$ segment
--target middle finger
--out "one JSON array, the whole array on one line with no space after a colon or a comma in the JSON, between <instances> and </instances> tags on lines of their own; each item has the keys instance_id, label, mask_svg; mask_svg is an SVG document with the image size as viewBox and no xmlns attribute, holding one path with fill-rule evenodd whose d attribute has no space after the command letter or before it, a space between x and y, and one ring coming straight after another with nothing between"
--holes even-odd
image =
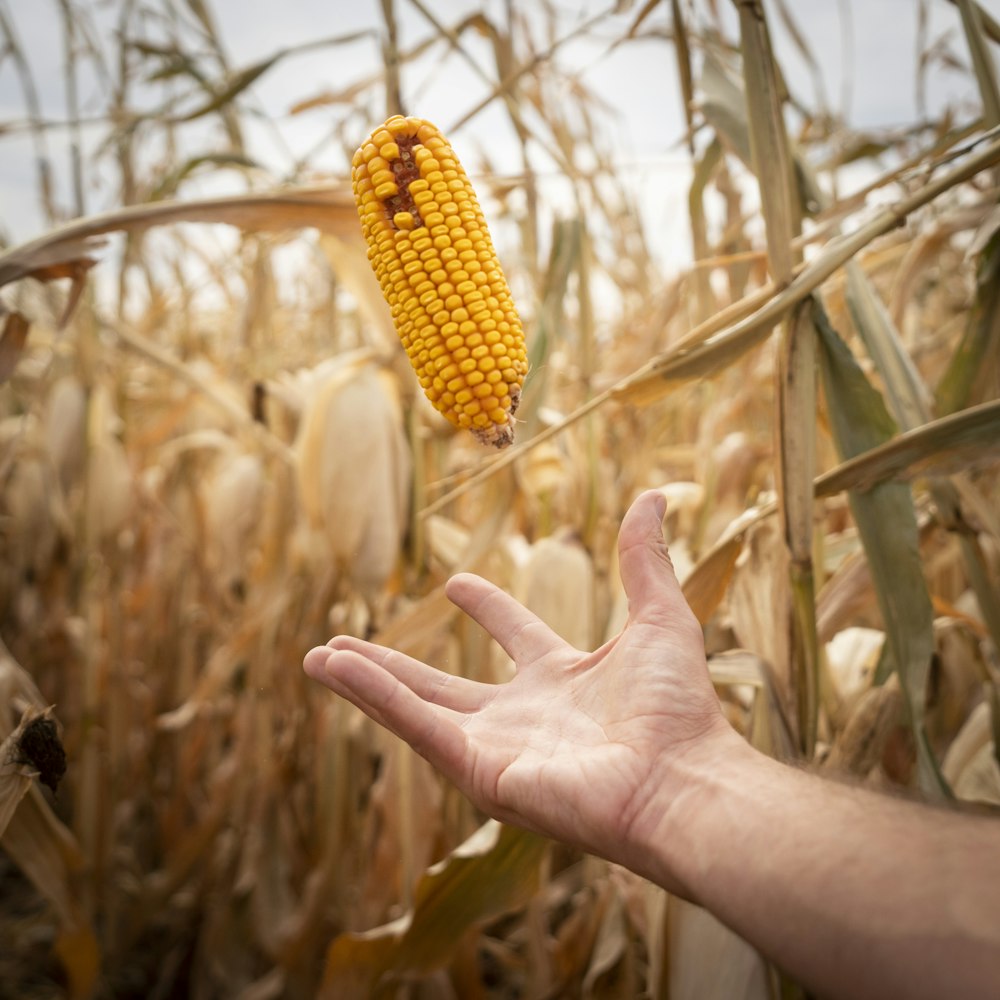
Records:
<instances>
[{"instance_id":1,"label":"middle finger","mask_svg":"<svg viewBox=\"0 0 1000 1000\"><path fill-rule=\"evenodd\" d=\"M355 651L378 664L426 701L460 712L474 712L482 708L495 694L495 686L478 682L434 668L413 657L392 649L349 636L336 636L327 644L331 649Z\"/></svg>"}]
</instances>

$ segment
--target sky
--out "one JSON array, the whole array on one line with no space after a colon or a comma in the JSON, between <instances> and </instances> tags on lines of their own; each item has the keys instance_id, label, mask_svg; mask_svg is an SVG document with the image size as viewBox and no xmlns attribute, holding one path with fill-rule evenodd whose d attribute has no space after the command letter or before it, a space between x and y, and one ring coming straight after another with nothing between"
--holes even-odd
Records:
<instances>
[{"instance_id":1,"label":"sky","mask_svg":"<svg viewBox=\"0 0 1000 1000\"><path fill-rule=\"evenodd\" d=\"M256 82L242 100L251 115L247 129L249 152L262 169L253 177L257 187L305 178L294 166L310 150L315 169L344 175L343 147L363 137L374 123L344 116L344 107L327 106L292 114L298 102L345 87L381 66L380 39L383 28L380 0L213 0L211 7L230 66L240 68L307 41L359 34L352 42L286 56ZM615 138L620 169L634 177L667 245L676 246L687 240L683 204L690 172L682 146L683 120L673 52L662 41L636 42L609 51L609 43L623 34L644 3L621 1L618 13L602 21L591 34L562 48L558 58L609 104L601 125ZM786 0L818 61L824 98L855 127L905 126L918 118L914 84L919 0ZM488 149L495 169L517 173L518 165L509 122L497 100L456 132L449 129L489 91L487 85L462 59L452 56L442 68L440 47L433 56L403 69L403 89L410 110L439 124L456 147L473 152L467 164ZM23 242L48 228L39 206L36 150L24 126L26 98L12 58L0 60L0 232L8 243ZM0 0L29 64L43 118L57 123L67 120L64 49L57 0ZM463 0L395 0L402 49L434 32L420 7L450 26L472 11L482 9L503 24L507 5L501 0L474 3ZM85 187L82 206L87 214L116 207L117 179L99 144L107 133L106 121L83 129ZM777 54L794 92L809 104L817 100L817 82L777 15L776 0L768 0ZM67 128L53 127L44 136L57 203L70 218L74 207ZM931 74L928 101L931 113L946 103L975 114L975 87L968 75L944 68ZM966 59L957 10L948 0L926 0L928 37ZM216 118L187 124L178 131L186 156L215 152L225 146ZM78 86L80 112L84 118L103 115L109 87L82 60ZM213 170L187 181L179 194L190 197L245 189L246 176ZM111 50L120 2L76 0L92 20L100 44ZM557 1L560 34L614 3ZM462 36L467 52L490 74L493 64L489 42L474 31ZM644 27L667 26L668 5L660 4ZM543 192L557 205L566 192L556 176ZM153 108L153 90L137 88L133 101ZM154 17L143 25L143 38L159 38ZM981 0L982 6L1000 20L1000 0ZM175 0L176 17L191 19L186 0ZM339 120L344 139L322 144ZM151 166L167 152L152 145L148 151ZM693 0L696 16L703 17L708 0ZM730 0L716 0L727 17L732 17ZM162 11L164 2L148 5Z\"/></svg>"}]
</instances>

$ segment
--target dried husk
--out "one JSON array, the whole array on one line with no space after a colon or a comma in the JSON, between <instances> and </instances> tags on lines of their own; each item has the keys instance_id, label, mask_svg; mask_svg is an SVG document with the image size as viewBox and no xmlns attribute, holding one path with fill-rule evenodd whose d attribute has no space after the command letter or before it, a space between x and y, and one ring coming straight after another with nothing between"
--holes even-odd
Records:
<instances>
[{"instance_id":1,"label":"dried husk","mask_svg":"<svg viewBox=\"0 0 1000 1000\"><path fill-rule=\"evenodd\" d=\"M335 568L364 595L372 598L383 588L397 561L402 536L407 524L410 462L395 379L391 374L365 362L345 363L317 388L304 413L295 447L297 483L310 528L322 540L306 555Z\"/></svg>"}]
</instances>

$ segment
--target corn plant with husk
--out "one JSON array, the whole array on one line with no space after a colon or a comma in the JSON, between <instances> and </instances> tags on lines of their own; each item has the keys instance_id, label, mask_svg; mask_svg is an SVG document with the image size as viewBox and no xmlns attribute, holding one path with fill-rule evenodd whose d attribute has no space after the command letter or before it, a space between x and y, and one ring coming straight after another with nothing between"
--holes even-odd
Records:
<instances>
[{"instance_id":1,"label":"corn plant with husk","mask_svg":"<svg viewBox=\"0 0 1000 1000\"><path fill-rule=\"evenodd\" d=\"M1000 401L1000 100L995 63L1000 26L976 0L954 0L960 35L922 41L921 74L940 59L974 79L980 100L909 129L862 132L791 91L773 52L779 31L816 65L788 4L624 4L567 26L552 5L510 4L505 22L481 9L453 23L414 0L425 33L404 45L394 3L381 4L381 65L332 91L305 95L293 114L337 113L343 172L319 178L307 162L280 184L253 160L245 135L255 82L305 47L354 45L354 35L289 47L249 67L231 66L209 8L119 5L118 53L101 50L86 10L61 6L70 80L83 51L111 80L99 161L122 177L116 203L101 215L84 212L87 169L79 155L70 163L76 210L61 218L43 168L39 185L50 229L0 254L0 856L0 996L770 997L801 992L710 915L619 868L485 818L404 745L303 677L302 654L337 631L362 635L467 677L503 684L512 665L443 595L455 571L478 571L511 591L572 643L593 648L619 629L626 614L615 555L616 527L633 496L650 486L668 494L667 539L687 597L704 625L710 669L728 719L763 752L837 777L938 802L1000 806ZM498 453L438 415L421 393L370 265L348 177L352 152L389 115L423 115L401 74L422 59L472 66L489 91L448 135L458 150L466 123L493 106L508 117L522 172L505 176L482 150L461 151L490 220L525 331L528 363L512 446ZM694 259L669 273L651 250L647 218L603 126L611 113L563 51L589 33L613 50L651 44L673 52L692 168L687 198ZM25 86L28 131L44 168L48 141L14 18L0 21ZM189 177L222 169L243 171L245 193L187 198ZM536 153L542 150L572 194L569 211L548 204ZM206 121L219 126L213 151L183 159L185 126ZM234 251L198 237L223 225L240 234ZM864 186L842 195L846 168L862 164ZM169 152L152 168L140 152L154 138ZM287 247L296 248L294 289L283 288ZM487 68L470 51L485 38L495 59ZM77 136L83 119L73 98L68 129ZM158 100L134 89L141 72Z\"/></svg>"}]
</instances>

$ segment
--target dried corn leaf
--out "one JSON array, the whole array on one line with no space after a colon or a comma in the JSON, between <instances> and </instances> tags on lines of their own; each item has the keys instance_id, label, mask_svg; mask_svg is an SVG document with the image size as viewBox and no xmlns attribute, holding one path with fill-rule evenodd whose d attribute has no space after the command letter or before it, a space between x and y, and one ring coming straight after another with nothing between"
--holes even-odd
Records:
<instances>
[{"instance_id":1,"label":"dried corn leaf","mask_svg":"<svg viewBox=\"0 0 1000 1000\"><path fill-rule=\"evenodd\" d=\"M739 13L748 135L753 169L759 185L770 269L774 280L784 283L790 279L795 262L793 240L799 234L800 222L791 169L789 147L783 116L782 98L763 5L759 0L745 0L738 5Z\"/></svg>"},{"instance_id":2,"label":"dried corn leaf","mask_svg":"<svg viewBox=\"0 0 1000 1000\"><path fill-rule=\"evenodd\" d=\"M3 832L0 836L0 845L53 907L63 927L79 930L85 925L77 892L77 876L83 864L81 853L72 833L57 818L36 785L32 785L29 778L29 787L21 792L21 797L15 808L3 809L7 814ZM46 705L31 678L0 643L0 705L9 706L17 700L27 700L35 712L42 712ZM4 738L3 747L10 751L8 738L18 731L10 726L7 709L0 713L0 733Z\"/></svg>"},{"instance_id":3,"label":"dried corn leaf","mask_svg":"<svg viewBox=\"0 0 1000 1000\"><path fill-rule=\"evenodd\" d=\"M243 395L232 382L220 377L214 365L202 358L186 363L169 351L114 320L105 317L105 323L125 346L169 372L180 381L192 387L198 395L190 403L188 422L193 428L218 427L218 410L225 414L228 424L242 429L271 453L286 461L292 461L288 447L250 414ZM209 407L199 407L198 402L203 399L209 403Z\"/></svg>"},{"instance_id":4,"label":"dried corn leaf","mask_svg":"<svg viewBox=\"0 0 1000 1000\"><path fill-rule=\"evenodd\" d=\"M848 299L855 325L878 369L886 388L891 408L903 429L911 430L927 422L931 415L929 394L918 371L903 347L901 338L881 300L855 262L848 264ZM994 586L983 568L983 560L979 542L975 535L964 530L965 521L955 484L936 476L929 483L930 492L942 523L958 531L969 577L995 642L1000 643L1000 603Z\"/></svg>"},{"instance_id":5,"label":"dried corn leaf","mask_svg":"<svg viewBox=\"0 0 1000 1000\"><path fill-rule=\"evenodd\" d=\"M950 746L942 764L942 771L958 798L968 801L988 802L1000 806L1000 768L994 746L990 707L985 701L975 708Z\"/></svg>"},{"instance_id":6,"label":"dried corn leaf","mask_svg":"<svg viewBox=\"0 0 1000 1000\"><path fill-rule=\"evenodd\" d=\"M20 723L0 744L0 839L18 806L28 791L38 773L36 768L24 756L20 748L20 739L28 722L37 710L30 708L22 715Z\"/></svg>"},{"instance_id":7,"label":"dried corn leaf","mask_svg":"<svg viewBox=\"0 0 1000 1000\"><path fill-rule=\"evenodd\" d=\"M887 405L902 429L910 430L926 422L930 416L930 399L918 371L903 346L888 311L856 261L847 264L847 299L854 324L881 376L887 392Z\"/></svg>"},{"instance_id":8,"label":"dried corn leaf","mask_svg":"<svg viewBox=\"0 0 1000 1000\"><path fill-rule=\"evenodd\" d=\"M988 126L1000 125L1000 88L998 84L996 67L992 53L989 48L984 28L984 12L975 0L955 0L960 12L964 32L970 52L983 106L984 123Z\"/></svg>"},{"instance_id":9,"label":"dried corn leaf","mask_svg":"<svg viewBox=\"0 0 1000 1000\"><path fill-rule=\"evenodd\" d=\"M489 821L441 862L427 870L416 887L413 910L394 922L364 933L343 934L334 939L328 950L321 995L339 1000L362 1000L373 995L376 984L390 978L425 974L449 962L463 933L473 926L521 906L538 888L540 864L548 842L534 834Z\"/></svg>"},{"instance_id":10,"label":"dried corn leaf","mask_svg":"<svg viewBox=\"0 0 1000 1000\"><path fill-rule=\"evenodd\" d=\"M668 901L667 925L668 955L666 959L667 975L667 988L664 994L672 1000L703 1000L708 997L726 998L730 1000L770 1000L771 994L766 964L756 950L727 928L707 911L672 895Z\"/></svg>"},{"instance_id":11,"label":"dried corn leaf","mask_svg":"<svg viewBox=\"0 0 1000 1000\"><path fill-rule=\"evenodd\" d=\"M845 461L816 480L817 496L828 496L847 490L867 491L877 485L895 480L908 480L923 476L939 475L991 465L1000 453L1000 401L991 401L925 424L915 429L894 436Z\"/></svg>"},{"instance_id":12,"label":"dried corn leaf","mask_svg":"<svg viewBox=\"0 0 1000 1000\"><path fill-rule=\"evenodd\" d=\"M430 865L442 835L441 822L442 787L434 768L398 739L380 731L375 738L383 763L371 791L365 821L370 833L365 839L368 859L361 892L364 903L350 926L366 926L384 919L394 905L411 906L413 888L422 872Z\"/></svg>"},{"instance_id":13,"label":"dried corn leaf","mask_svg":"<svg viewBox=\"0 0 1000 1000\"><path fill-rule=\"evenodd\" d=\"M78 220L0 254L0 286L30 276L45 280L62 277L73 277L94 264L93 254L101 245L94 237L117 231L134 233L156 226L181 222L195 222L228 224L246 231L274 230L311 227L338 234L345 240L361 240L353 194L345 186L331 185L254 195L244 195L176 202L160 202L134 206Z\"/></svg>"},{"instance_id":14,"label":"dried corn leaf","mask_svg":"<svg viewBox=\"0 0 1000 1000\"><path fill-rule=\"evenodd\" d=\"M241 618L237 627L226 634L224 639L214 648L201 669L194 688L179 707L159 715L156 721L157 729L168 732L179 730L191 724L200 712L211 706L244 667L260 643L262 623L270 623L284 615L289 602L295 596L282 581L271 587L254 589L252 602L248 604L245 616Z\"/></svg>"},{"instance_id":15,"label":"dried corn leaf","mask_svg":"<svg viewBox=\"0 0 1000 1000\"><path fill-rule=\"evenodd\" d=\"M68 278L77 283L97 261L96 253L103 248L105 241L85 231L81 234L57 230L26 244L10 249L0 255L0 286L29 277L44 282Z\"/></svg>"},{"instance_id":16,"label":"dried corn leaf","mask_svg":"<svg viewBox=\"0 0 1000 1000\"><path fill-rule=\"evenodd\" d=\"M816 466L816 437L814 420L801 418L815 412L815 332L808 305L800 304L783 320L778 365L778 474L780 511L790 559L792 614L792 665L802 743L807 757L812 757L818 722L819 657L815 620L815 600L812 565L814 475ZM793 243L801 228L801 208L791 168L791 155L783 115L782 85L772 49L763 3L749 2L738 5L751 150L765 224L769 268L776 283L787 284L802 256Z\"/></svg>"},{"instance_id":17,"label":"dried corn leaf","mask_svg":"<svg viewBox=\"0 0 1000 1000\"><path fill-rule=\"evenodd\" d=\"M194 109L174 119L178 122L188 122L225 108L229 104L283 57L292 49L282 49L273 55L241 69L228 74L227 78L217 87L205 81L201 81L210 96Z\"/></svg>"},{"instance_id":18,"label":"dried corn leaf","mask_svg":"<svg viewBox=\"0 0 1000 1000\"><path fill-rule=\"evenodd\" d=\"M78 875L83 866L83 858L72 834L55 815L36 786L32 786L12 816L0 841L0 845L54 908L61 924L72 929L78 929L85 925L82 907L77 894Z\"/></svg>"},{"instance_id":19,"label":"dried corn leaf","mask_svg":"<svg viewBox=\"0 0 1000 1000\"><path fill-rule=\"evenodd\" d=\"M993 219L995 228L980 255L977 271L975 299L960 341L952 356L947 369L937 385L935 393L939 409L946 413L954 412L978 400L995 396L1000 389L1000 215Z\"/></svg>"},{"instance_id":20,"label":"dried corn leaf","mask_svg":"<svg viewBox=\"0 0 1000 1000\"><path fill-rule=\"evenodd\" d=\"M988 403L924 425L849 459L815 479L816 496L830 496L846 490L868 491L880 483L984 465L1000 455L1000 403ZM778 507L774 502L742 512L725 530L713 547L698 561L683 583L684 593L703 625L709 620L724 596L747 532L755 523L776 513ZM825 642L848 624L852 616L870 607L872 591L869 570L863 559L845 564L827 583L818 599L818 640Z\"/></svg>"},{"instance_id":21,"label":"dried corn leaf","mask_svg":"<svg viewBox=\"0 0 1000 1000\"><path fill-rule=\"evenodd\" d=\"M65 926L59 929L53 946L53 950L61 963L66 975L68 1000L89 1000L94 996L101 970L101 955L100 946L96 935L89 925L81 924L73 926Z\"/></svg>"},{"instance_id":22,"label":"dried corn leaf","mask_svg":"<svg viewBox=\"0 0 1000 1000\"><path fill-rule=\"evenodd\" d=\"M620 893L612 892L604 908L590 960L583 979L581 997L585 1000L615 1000L619 997L636 995L638 986L634 962L628 961L630 950L630 935L624 904Z\"/></svg>"},{"instance_id":23,"label":"dried corn leaf","mask_svg":"<svg viewBox=\"0 0 1000 1000\"><path fill-rule=\"evenodd\" d=\"M713 685L754 688L754 696L747 736L753 746L779 760L794 760L798 755L791 726L782 703L782 693L778 686L774 673L765 660L744 650L734 649L708 657L708 666Z\"/></svg>"},{"instance_id":24,"label":"dried corn leaf","mask_svg":"<svg viewBox=\"0 0 1000 1000\"><path fill-rule=\"evenodd\" d=\"M688 133L689 150L693 152L694 123L693 119L694 103L694 82L691 59L691 45L688 28L681 7L680 0L670 0L671 14L671 23L676 53L678 74L682 98L682 105ZM645 6L630 28L628 37L632 37L647 14L654 8L655 4L649 1Z\"/></svg>"},{"instance_id":25,"label":"dried corn leaf","mask_svg":"<svg viewBox=\"0 0 1000 1000\"><path fill-rule=\"evenodd\" d=\"M791 704L792 680L790 674L789 557L780 526L770 519L755 523L746 533L743 549L736 564L730 589L728 606L733 630L741 647L750 651L769 664L775 675L787 711Z\"/></svg>"},{"instance_id":26,"label":"dried corn leaf","mask_svg":"<svg viewBox=\"0 0 1000 1000\"><path fill-rule=\"evenodd\" d=\"M26 317L15 311L7 313L0 336L0 385L8 380L15 369L28 335L30 324ZM0 303L0 318L6 311Z\"/></svg>"},{"instance_id":27,"label":"dried corn leaf","mask_svg":"<svg viewBox=\"0 0 1000 1000\"><path fill-rule=\"evenodd\" d=\"M746 100L742 91L712 49L706 49L699 84L701 94L698 105L705 119L745 164L751 164L751 149L750 132L747 120Z\"/></svg>"},{"instance_id":28,"label":"dried corn leaf","mask_svg":"<svg viewBox=\"0 0 1000 1000\"><path fill-rule=\"evenodd\" d=\"M432 650L440 644L442 636L450 625L451 621L458 613L456 606L446 597L444 586L440 586L412 604L409 608L397 615L373 636L373 641L383 645L398 649L418 659L429 660Z\"/></svg>"},{"instance_id":29,"label":"dried corn leaf","mask_svg":"<svg viewBox=\"0 0 1000 1000\"><path fill-rule=\"evenodd\" d=\"M780 505L787 544L790 552L791 594L793 602L794 656L800 725L805 753L810 758L815 747L819 710L819 652L816 628L815 590L812 559L814 523L814 482L817 447L815 421L796 416L816 413L816 333L808 305L802 304L784 321L779 366Z\"/></svg>"},{"instance_id":30,"label":"dried corn leaf","mask_svg":"<svg viewBox=\"0 0 1000 1000\"><path fill-rule=\"evenodd\" d=\"M696 563L682 585L684 595L701 624L705 625L711 619L729 588L735 566L743 548L744 536L740 533L731 535L715 546L701 559Z\"/></svg>"},{"instance_id":31,"label":"dried corn leaf","mask_svg":"<svg viewBox=\"0 0 1000 1000\"><path fill-rule=\"evenodd\" d=\"M695 265L705 260L710 256L710 248L705 207L705 194L709 181L717 170L722 159L722 147L718 139L714 139L696 161L688 194L688 211L690 219ZM693 276L697 306L695 317L699 324L710 319L717 311L717 304L711 284L709 267L696 266Z\"/></svg>"},{"instance_id":32,"label":"dried corn leaf","mask_svg":"<svg viewBox=\"0 0 1000 1000\"><path fill-rule=\"evenodd\" d=\"M890 738L905 719L905 703L897 678L894 674L885 684L865 691L856 699L842 730L838 732L824 765L827 770L865 777L882 759Z\"/></svg>"},{"instance_id":33,"label":"dried corn leaf","mask_svg":"<svg viewBox=\"0 0 1000 1000\"><path fill-rule=\"evenodd\" d=\"M0 838L21 801L31 786L36 773L29 765L13 763L0 764ZM10 758L10 748L6 740L0 747L0 760L7 762Z\"/></svg>"},{"instance_id":34,"label":"dried corn leaf","mask_svg":"<svg viewBox=\"0 0 1000 1000\"><path fill-rule=\"evenodd\" d=\"M907 315L917 315L917 305L928 288L933 286L936 271L941 265L942 254L947 253L956 234L982 223L982 210L978 206L968 212L954 214L938 221L936 226L928 232L917 232L894 276L890 293L887 297L891 319L897 328L902 329Z\"/></svg>"}]
</instances>

